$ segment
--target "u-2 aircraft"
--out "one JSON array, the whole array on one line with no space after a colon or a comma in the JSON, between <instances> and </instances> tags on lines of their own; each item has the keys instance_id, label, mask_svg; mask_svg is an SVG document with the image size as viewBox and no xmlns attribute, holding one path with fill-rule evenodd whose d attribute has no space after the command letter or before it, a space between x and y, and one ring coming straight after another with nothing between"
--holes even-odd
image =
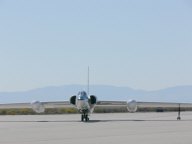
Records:
<instances>
[{"instance_id":1,"label":"u-2 aircraft","mask_svg":"<svg viewBox=\"0 0 192 144\"><path fill-rule=\"evenodd\" d=\"M44 112L46 108L54 108L71 107L71 105L72 105L77 108L77 109L81 115L81 121L85 121L85 122L89 121L89 115L93 112L95 107L101 107L114 106L112 107L118 106L116 107L122 106L126 106L128 111L129 112L133 113L136 112L138 107L143 108L148 107L165 108L169 107L174 108L178 108L178 115L177 120L179 120L181 119L180 114L180 108L185 107L192 107L192 104L190 103L178 103L158 102L138 102L134 100L126 101L97 101L97 97L93 95L88 96L88 94L84 91L79 91L77 95L71 96L69 101L62 101L48 102L44 102L36 101L29 103L18 103L4 104L0 104L0 109L7 108L31 108L37 113L42 113Z\"/></svg>"},{"instance_id":2,"label":"u-2 aircraft","mask_svg":"<svg viewBox=\"0 0 192 144\"><path fill-rule=\"evenodd\" d=\"M174 108L178 108L178 113L177 120L179 120L181 119L180 114L180 108L184 107L185 108L192 108L192 103L179 103L159 102L138 102L134 100L124 101L98 101L96 96L94 95L90 95L90 96L86 93L89 93L89 67L88 70L88 90L87 92L83 91L78 92L78 94L70 97L69 101L62 101L50 102L46 102L34 101L30 103L18 103L4 104L0 104L0 109L7 108L31 108L37 113L42 113L44 112L46 108L54 108L71 107L71 105L72 105L77 108L77 109L81 115L81 121L85 121L85 122L89 121L89 115L93 112L95 107L101 107L114 106L112 107L118 106L116 107L122 106L126 106L128 111L129 112L133 113L137 111L138 107L143 108L147 107L166 108L170 108L168 107Z\"/></svg>"}]
</instances>

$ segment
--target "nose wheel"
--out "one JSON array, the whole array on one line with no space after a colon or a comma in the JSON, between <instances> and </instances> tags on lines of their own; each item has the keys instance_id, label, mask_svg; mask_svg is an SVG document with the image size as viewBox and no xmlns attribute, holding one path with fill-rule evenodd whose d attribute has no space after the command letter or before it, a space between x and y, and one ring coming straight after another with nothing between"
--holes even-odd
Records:
<instances>
[{"instance_id":1,"label":"nose wheel","mask_svg":"<svg viewBox=\"0 0 192 144\"><path fill-rule=\"evenodd\" d=\"M88 114L82 114L81 117L81 121L85 121L85 122L89 121L89 119Z\"/></svg>"}]
</instances>

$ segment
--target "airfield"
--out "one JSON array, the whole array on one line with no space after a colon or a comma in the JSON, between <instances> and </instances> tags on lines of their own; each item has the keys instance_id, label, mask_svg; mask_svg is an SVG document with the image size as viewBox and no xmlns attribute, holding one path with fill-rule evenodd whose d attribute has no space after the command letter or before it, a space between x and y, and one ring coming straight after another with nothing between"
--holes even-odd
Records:
<instances>
[{"instance_id":1,"label":"airfield","mask_svg":"<svg viewBox=\"0 0 192 144\"><path fill-rule=\"evenodd\" d=\"M139 144L161 144L165 143L170 144L191 144L192 140L192 112L182 112L181 115L182 121L176 121L177 113L175 112L163 112L161 113L125 113L91 114L89 122L80 122L80 114L49 115L30 115L0 116L0 143L3 144L70 144L126 144L130 143Z\"/></svg>"}]
</instances>

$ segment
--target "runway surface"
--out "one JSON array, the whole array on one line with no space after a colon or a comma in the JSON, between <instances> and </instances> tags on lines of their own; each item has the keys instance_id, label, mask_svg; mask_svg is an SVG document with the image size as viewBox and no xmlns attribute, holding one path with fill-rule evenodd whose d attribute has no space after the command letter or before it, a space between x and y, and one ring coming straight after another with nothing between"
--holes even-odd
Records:
<instances>
[{"instance_id":1,"label":"runway surface","mask_svg":"<svg viewBox=\"0 0 192 144\"><path fill-rule=\"evenodd\" d=\"M0 116L0 143L3 144L76 144L126 144L130 143L139 144L165 144L163 143L172 144L192 144L192 112L181 112L182 120L180 121L176 121L177 113L173 112L171 113L129 113L101 114L92 114L90 118L90 122L80 122L80 114L53 115L40 115L18 116Z\"/></svg>"}]
</instances>

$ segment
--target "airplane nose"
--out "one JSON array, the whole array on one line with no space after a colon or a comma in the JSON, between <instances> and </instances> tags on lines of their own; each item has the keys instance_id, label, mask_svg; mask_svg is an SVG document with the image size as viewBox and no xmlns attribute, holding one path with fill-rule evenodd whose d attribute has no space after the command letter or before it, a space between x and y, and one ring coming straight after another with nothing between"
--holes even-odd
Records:
<instances>
[{"instance_id":1,"label":"airplane nose","mask_svg":"<svg viewBox=\"0 0 192 144\"><path fill-rule=\"evenodd\" d=\"M77 103L77 108L82 110L83 109L88 109L89 107L88 103L87 102L87 101L82 100L78 100Z\"/></svg>"},{"instance_id":2,"label":"airplane nose","mask_svg":"<svg viewBox=\"0 0 192 144\"><path fill-rule=\"evenodd\" d=\"M85 97L84 96L80 96L79 95L78 100L85 100Z\"/></svg>"}]
</instances>

